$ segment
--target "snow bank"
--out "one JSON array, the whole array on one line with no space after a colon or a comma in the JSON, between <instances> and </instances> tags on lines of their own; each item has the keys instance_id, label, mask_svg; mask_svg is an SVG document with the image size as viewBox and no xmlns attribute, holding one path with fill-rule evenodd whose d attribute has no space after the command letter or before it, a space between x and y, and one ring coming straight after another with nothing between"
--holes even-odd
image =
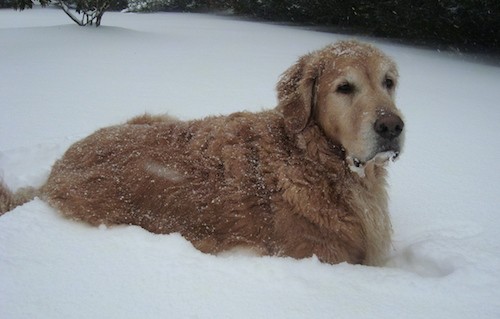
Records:
<instances>
[{"instance_id":1,"label":"snow bank","mask_svg":"<svg viewBox=\"0 0 500 319\"><path fill-rule=\"evenodd\" d=\"M137 227L94 228L66 220L38 198L0 217L0 318L421 318L500 318L499 184L500 170L493 168L500 159L500 112L498 108L500 68L476 64L437 53L383 43L379 46L398 61L402 78L397 101L406 116L406 148L397 163L390 163L391 209L395 232L393 255L387 266L379 268L349 265L323 265L313 258L304 260L236 255L214 256L202 254L178 235L153 235ZM11 188L43 184L52 164L72 142L103 126L113 124L143 112L166 113L186 119L247 109L253 111L276 105L274 87L279 75L301 55L342 38L338 35L205 15L183 14L105 14L101 29L74 27L59 9L36 9L23 11L0 10L0 94L2 101L0 121L0 173Z\"/></svg>"}]
</instances>

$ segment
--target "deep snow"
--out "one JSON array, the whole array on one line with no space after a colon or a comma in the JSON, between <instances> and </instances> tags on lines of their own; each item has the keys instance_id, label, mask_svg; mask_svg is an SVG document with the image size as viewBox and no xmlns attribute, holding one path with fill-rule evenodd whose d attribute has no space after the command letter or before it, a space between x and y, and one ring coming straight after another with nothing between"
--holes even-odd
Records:
<instances>
[{"instance_id":1,"label":"deep snow","mask_svg":"<svg viewBox=\"0 0 500 319\"><path fill-rule=\"evenodd\" d=\"M406 117L406 148L399 161L390 165L390 192L394 239L393 256L386 267L320 264L315 258L303 260L237 255L213 256L200 253L178 235L153 235L137 227L94 228L65 219L38 198L0 217L0 318L386 318L500 318L500 195L500 170L495 166L500 160L500 69L435 52L383 43L377 44L399 63L401 78L397 101ZM276 102L274 87L279 75L301 55L345 37L339 35L207 15L183 14L132 14L106 13L101 29L76 27L59 9L37 9L20 12L0 9L0 173L11 188L42 184L52 164L70 144L102 126L118 123L144 112L172 114L184 119L273 107Z\"/></svg>"}]
</instances>

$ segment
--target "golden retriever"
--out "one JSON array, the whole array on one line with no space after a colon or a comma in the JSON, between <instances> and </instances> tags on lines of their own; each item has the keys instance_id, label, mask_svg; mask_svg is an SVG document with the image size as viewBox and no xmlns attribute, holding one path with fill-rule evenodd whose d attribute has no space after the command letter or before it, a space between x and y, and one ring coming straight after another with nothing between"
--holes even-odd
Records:
<instances>
[{"instance_id":1,"label":"golden retriever","mask_svg":"<svg viewBox=\"0 0 500 319\"><path fill-rule=\"evenodd\" d=\"M391 225L388 213L386 186L386 163L400 154L404 138L404 123L394 101L398 75L395 63L375 47L354 41L343 41L303 56L282 75L277 86L278 106L274 109L256 113L244 112L184 122L167 117L144 115L123 124L102 129L71 146L60 160L55 163L47 182L39 190L25 189L14 194L4 186L0 186L0 211L5 212L37 195L69 217L95 225L137 224L152 233L180 233L201 251L215 254L235 248L248 248L260 254L302 258L316 255L322 262L333 263L345 262L372 265L382 265L390 244Z\"/></svg>"}]
</instances>

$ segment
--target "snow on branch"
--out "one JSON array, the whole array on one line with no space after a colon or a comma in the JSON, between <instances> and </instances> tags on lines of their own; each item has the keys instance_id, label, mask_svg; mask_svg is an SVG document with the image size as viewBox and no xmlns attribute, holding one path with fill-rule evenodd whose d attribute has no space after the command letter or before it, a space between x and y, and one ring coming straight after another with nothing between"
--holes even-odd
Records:
<instances>
[{"instance_id":1,"label":"snow on branch","mask_svg":"<svg viewBox=\"0 0 500 319\"><path fill-rule=\"evenodd\" d=\"M65 1L61 0L57 0L56 3L74 22L81 26L91 25L95 24L96 27L100 26L102 17L105 11L109 8L110 4L109 1L94 0L92 1L78 0L76 3L76 8L72 9Z\"/></svg>"},{"instance_id":2,"label":"snow on branch","mask_svg":"<svg viewBox=\"0 0 500 319\"><path fill-rule=\"evenodd\" d=\"M110 0L39 0L35 2L38 3L43 7L48 5L53 4L59 7L77 24L81 26L91 25L100 26L102 17L105 12L110 6ZM15 9L22 10L28 8L32 8L35 1L33 0L16 0L12 5Z\"/></svg>"}]
</instances>

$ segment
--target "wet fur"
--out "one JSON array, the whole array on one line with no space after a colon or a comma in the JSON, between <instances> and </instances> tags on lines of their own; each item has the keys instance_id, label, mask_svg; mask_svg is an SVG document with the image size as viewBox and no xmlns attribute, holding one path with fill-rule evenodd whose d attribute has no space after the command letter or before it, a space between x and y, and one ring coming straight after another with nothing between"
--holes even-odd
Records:
<instances>
[{"instance_id":1,"label":"wet fur","mask_svg":"<svg viewBox=\"0 0 500 319\"><path fill-rule=\"evenodd\" d=\"M353 115L346 115L336 104L348 103L343 97L333 96L331 87L340 76L339 65L360 69L367 73L383 64L395 71L393 62L373 47L355 42L342 42L304 56L282 76L277 86L279 103L275 109L256 113L245 112L184 122L167 117L140 116L124 124L102 129L71 146L61 159L55 163L48 180L37 192L41 197L68 217L95 225L103 224L110 225L123 224L138 225L149 231L162 234L179 232L202 252L218 253L240 247L249 248L260 254L302 258L316 255L322 262L335 263L343 262L382 265L390 244L391 226L387 209L385 166L367 162L364 178L352 172L346 160L352 148L358 157L365 156L377 148L375 138L364 136L360 139L356 132L363 129L363 120L373 122L381 105L393 112L398 112L393 103L393 93L373 88L365 99L377 101L376 105L360 101ZM26 201L27 197L18 198L0 185L0 208L3 213ZM350 50L356 54L343 55L342 51ZM335 121L351 121L347 126Z\"/></svg>"}]
</instances>

